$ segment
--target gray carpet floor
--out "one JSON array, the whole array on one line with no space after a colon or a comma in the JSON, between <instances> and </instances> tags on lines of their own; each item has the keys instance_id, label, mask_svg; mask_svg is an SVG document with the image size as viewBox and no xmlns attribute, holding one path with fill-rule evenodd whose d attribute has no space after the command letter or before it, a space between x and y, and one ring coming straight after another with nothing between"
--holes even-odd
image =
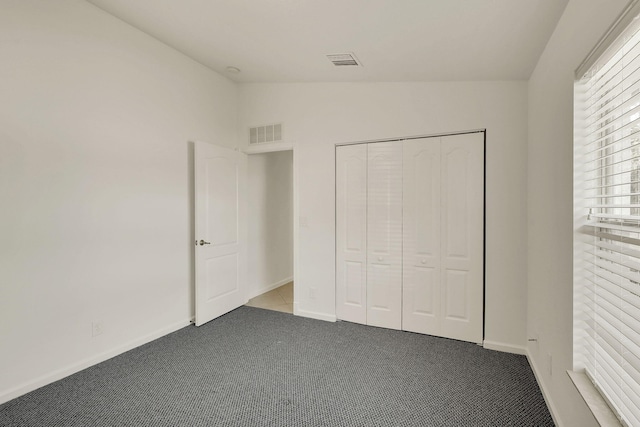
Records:
<instances>
[{"instance_id":1,"label":"gray carpet floor","mask_svg":"<svg viewBox=\"0 0 640 427\"><path fill-rule=\"evenodd\" d=\"M242 307L201 327L190 326L6 403L0 406L0 426L296 426L552 426L553 422L525 357L488 350L474 344L423 335L364 326L345 322L329 323L256 308Z\"/></svg>"}]
</instances>

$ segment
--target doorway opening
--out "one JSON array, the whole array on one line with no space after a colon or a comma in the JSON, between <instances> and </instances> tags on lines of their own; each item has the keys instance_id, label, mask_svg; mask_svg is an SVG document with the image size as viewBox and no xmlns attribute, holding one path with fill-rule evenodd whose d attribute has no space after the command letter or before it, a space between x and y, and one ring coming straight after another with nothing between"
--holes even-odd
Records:
<instances>
[{"instance_id":1,"label":"doorway opening","mask_svg":"<svg viewBox=\"0 0 640 427\"><path fill-rule=\"evenodd\" d=\"M260 308L293 314L293 281L292 281L255 297L249 300L246 305L252 307Z\"/></svg>"},{"instance_id":2,"label":"doorway opening","mask_svg":"<svg viewBox=\"0 0 640 427\"><path fill-rule=\"evenodd\" d=\"M293 278L294 274L294 207L293 174L293 150L271 152L248 155L247 205L248 209L248 273L247 277L248 287L248 306L274 310L293 314L294 298Z\"/></svg>"}]
</instances>

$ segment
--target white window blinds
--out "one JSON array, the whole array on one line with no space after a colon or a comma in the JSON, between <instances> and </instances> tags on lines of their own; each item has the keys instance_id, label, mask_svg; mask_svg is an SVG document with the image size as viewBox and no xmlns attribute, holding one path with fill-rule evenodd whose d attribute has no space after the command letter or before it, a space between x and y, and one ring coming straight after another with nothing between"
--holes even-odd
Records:
<instances>
[{"instance_id":1,"label":"white window blinds","mask_svg":"<svg viewBox=\"0 0 640 427\"><path fill-rule=\"evenodd\" d=\"M574 165L575 186L574 307L574 370L584 369L624 424L631 426L640 426L640 32L637 18L622 31L576 84L575 156Z\"/></svg>"}]
</instances>

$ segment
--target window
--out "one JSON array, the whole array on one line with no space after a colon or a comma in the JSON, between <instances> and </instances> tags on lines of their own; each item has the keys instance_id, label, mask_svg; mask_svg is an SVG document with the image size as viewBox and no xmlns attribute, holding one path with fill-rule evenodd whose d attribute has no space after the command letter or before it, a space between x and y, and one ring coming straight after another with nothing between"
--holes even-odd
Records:
<instances>
[{"instance_id":1,"label":"window","mask_svg":"<svg viewBox=\"0 0 640 427\"><path fill-rule=\"evenodd\" d=\"M574 257L574 370L584 370L623 423L630 426L640 426L640 20L632 18L640 11L636 1L577 73L579 77L575 85L575 108L574 207L575 212Z\"/></svg>"}]
</instances>

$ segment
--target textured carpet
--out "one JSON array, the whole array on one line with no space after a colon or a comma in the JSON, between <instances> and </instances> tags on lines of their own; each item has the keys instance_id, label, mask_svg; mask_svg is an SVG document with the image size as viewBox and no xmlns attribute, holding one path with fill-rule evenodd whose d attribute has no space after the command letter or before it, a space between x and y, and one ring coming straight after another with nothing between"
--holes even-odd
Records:
<instances>
[{"instance_id":1,"label":"textured carpet","mask_svg":"<svg viewBox=\"0 0 640 427\"><path fill-rule=\"evenodd\" d=\"M553 422L525 357L483 349L477 345L423 335L364 326L343 322L329 323L256 308L242 307L199 328L190 326L4 404L0 408L0 426L407 426L552 426Z\"/></svg>"}]
</instances>

